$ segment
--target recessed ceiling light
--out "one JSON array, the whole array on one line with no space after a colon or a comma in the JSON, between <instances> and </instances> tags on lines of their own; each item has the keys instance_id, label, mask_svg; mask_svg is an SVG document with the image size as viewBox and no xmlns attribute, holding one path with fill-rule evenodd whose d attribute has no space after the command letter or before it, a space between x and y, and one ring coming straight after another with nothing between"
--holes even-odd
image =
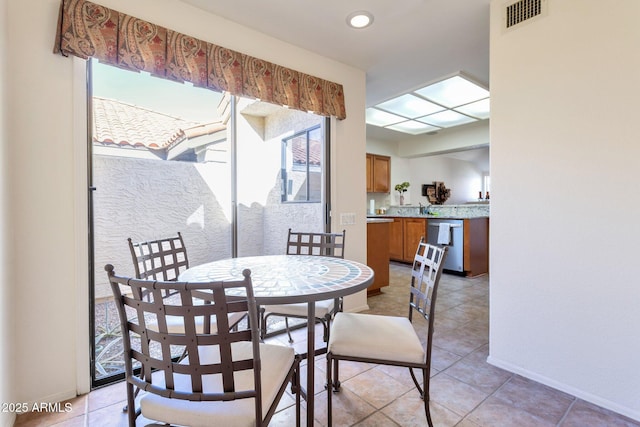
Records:
<instances>
[{"instance_id":1,"label":"recessed ceiling light","mask_svg":"<svg viewBox=\"0 0 640 427\"><path fill-rule=\"evenodd\" d=\"M353 28L357 29L361 29L365 28L369 26L373 23L373 15L366 11L357 11L348 15L346 19L348 25Z\"/></svg>"}]
</instances>

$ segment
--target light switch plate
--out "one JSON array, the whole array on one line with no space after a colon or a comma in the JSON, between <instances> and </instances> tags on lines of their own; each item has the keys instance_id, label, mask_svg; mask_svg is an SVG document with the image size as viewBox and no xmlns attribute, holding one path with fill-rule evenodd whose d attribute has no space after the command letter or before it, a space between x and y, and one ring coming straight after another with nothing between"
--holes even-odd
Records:
<instances>
[{"instance_id":1,"label":"light switch plate","mask_svg":"<svg viewBox=\"0 0 640 427\"><path fill-rule=\"evenodd\" d=\"M355 224L355 220L356 214L354 213L341 213L340 216L340 225L351 225Z\"/></svg>"}]
</instances>

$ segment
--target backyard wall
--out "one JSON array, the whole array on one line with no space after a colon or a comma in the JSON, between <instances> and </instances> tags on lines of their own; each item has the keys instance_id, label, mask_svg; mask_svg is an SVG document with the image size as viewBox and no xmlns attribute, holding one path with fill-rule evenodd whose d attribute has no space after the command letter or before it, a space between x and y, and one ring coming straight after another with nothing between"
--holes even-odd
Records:
<instances>
[{"instance_id":1,"label":"backyard wall","mask_svg":"<svg viewBox=\"0 0 640 427\"><path fill-rule=\"evenodd\" d=\"M287 234L289 227L300 230L323 231L323 211L321 203L282 203L281 195L282 140L297 133L320 123L324 118L295 110L257 103L248 99L240 99L237 108L239 112L236 123L238 176L237 181L238 203L238 256L272 255L284 253Z\"/></svg>"},{"instance_id":2,"label":"backyard wall","mask_svg":"<svg viewBox=\"0 0 640 427\"><path fill-rule=\"evenodd\" d=\"M103 266L108 263L113 264L118 274L133 275L134 271L127 240L130 236L134 242L152 240L182 233L191 266L231 257L230 168L228 156L229 143L223 142L211 148L217 150L217 161L198 163L124 157L131 149L112 149L112 153L121 155L95 155L93 172L94 180L94 235L96 278L95 296L98 300L111 297L111 292ZM287 231L291 226L296 230L323 231L322 205L318 203L282 203L280 178L282 139L322 122L322 117L283 108L269 108L270 114L260 117L240 113L237 120L239 217L238 256L246 256L280 254L284 253ZM240 110L254 101L240 100Z\"/></svg>"},{"instance_id":3,"label":"backyard wall","mask_svg":"<svg viewBox=\"0 0 640 427\"><path fill-rule=\"evenodd\" d=\"M182 234L191 266L231 256L230 232L230 221L217 197L215 188L228 185L228 166L219 164L200 164L176 161L168 161L109 156L94 156L94 223L95 239L96 299L111 297L111 292L103 266L108 263L113 264L120 275L134 275L134 270L127 240L130 236L134 242L150 240Z\"/></svg>"}]
</instances>

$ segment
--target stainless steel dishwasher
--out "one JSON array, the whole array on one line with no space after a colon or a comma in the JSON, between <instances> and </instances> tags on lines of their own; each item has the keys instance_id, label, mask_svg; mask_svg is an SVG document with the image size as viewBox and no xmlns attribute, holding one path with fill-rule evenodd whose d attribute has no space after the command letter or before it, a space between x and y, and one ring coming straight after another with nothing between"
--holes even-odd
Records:
<instances>
[{"instance_id":1,"label":"stainless steel dishwasher","mask_svg":"<svg viewBox=\"0 0 640 427\"><path fill-rule=\"evenodd\" d=\"M449 248L444 264L444 269L459 272L463 272L463 259L464 255L463 250L463 238L464 232L463 227L464 221L456 219L433 219L429 218L428 220L427 243L437 245L438 243L438 237L441 223L449 224L450 234L449 244L447 245Z\"/></svg>"}]
</instances>

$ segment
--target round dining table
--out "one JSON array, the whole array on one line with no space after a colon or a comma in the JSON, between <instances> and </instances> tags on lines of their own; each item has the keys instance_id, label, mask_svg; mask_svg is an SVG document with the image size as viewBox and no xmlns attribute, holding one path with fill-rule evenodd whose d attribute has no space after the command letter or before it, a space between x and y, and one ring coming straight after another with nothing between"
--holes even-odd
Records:
<instances>
[{"instance_id":1,"label":"round dining table","mask_svg":"<svg viewBox=\"0 0 640 427\"><path fill-rule=\"evenodd\" d=\"M185 282L240 280L244 269L250 269L254 295L258 305L266 305L300 303L307 303L308 310L307 319L307 384L305 396L307 403L307 426L314 426L314 369L315 341L315 301L334 299L356 293L367 288L373 282L374 274L371 268L359 262L340 258L310 255L265 255L224 259L189 268L180 274L179 280Z\"/></svg>"}]
</instances>

